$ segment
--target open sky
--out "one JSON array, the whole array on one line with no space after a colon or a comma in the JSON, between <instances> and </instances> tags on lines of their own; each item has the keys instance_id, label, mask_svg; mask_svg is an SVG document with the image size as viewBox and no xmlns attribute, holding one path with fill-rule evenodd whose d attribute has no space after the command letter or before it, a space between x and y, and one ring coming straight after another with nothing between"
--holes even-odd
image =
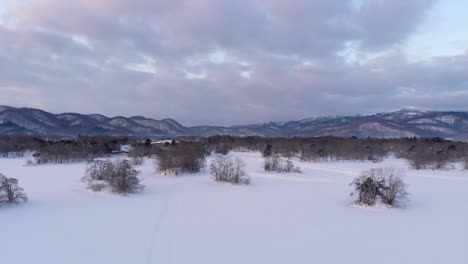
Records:
<instances>
[{"instance_id":1,"label":"open sky","mask_svg":"<svg viewBox=\"0 0 468 264\"><path fill-rule=\"evenodd\" d=\"M468 14L468 1L460 0L186 0L78 0L0 0L0 105L37 107L52 112L99 113L109 115L142 115L159 119L171 117L186 125L209 124L226 125L293 120L319 115L349 115L393 110L408 107L436 110L468 110Z\"/></svg>"}]
</instances>

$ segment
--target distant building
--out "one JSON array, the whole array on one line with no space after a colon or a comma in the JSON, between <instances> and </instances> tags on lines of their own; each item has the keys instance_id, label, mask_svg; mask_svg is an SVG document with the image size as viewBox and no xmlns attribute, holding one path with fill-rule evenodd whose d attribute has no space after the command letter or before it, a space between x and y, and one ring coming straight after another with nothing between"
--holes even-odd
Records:
<instances>
[{"instance_id":1,"label":"distant building","mask_svg":"<svg viewBox=\"0 0 468 264\"><path fill-rule=\"evenodd\" d=\"M173 140L169 140L171 139L167 140L153 140L152 139L151 144L163 145L167 144L171 144ZM176 143L178 143L177 141Z\"/></svg>"}]
</instances>

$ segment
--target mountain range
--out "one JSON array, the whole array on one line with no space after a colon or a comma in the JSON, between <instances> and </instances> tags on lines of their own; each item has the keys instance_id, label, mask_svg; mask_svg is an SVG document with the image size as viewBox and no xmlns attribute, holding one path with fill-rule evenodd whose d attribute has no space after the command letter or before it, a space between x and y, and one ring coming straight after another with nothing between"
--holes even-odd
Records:
<instances>
[{"instance_id":1,"label":"mountain range","mask_svg":"<svg viewBox=\"0 0 468 264\"><path fill-rule=\"evenodd\" d=\"M404 109L396 111L364 115L346 116L325 116L285 122L271 122L262 124L242 125L228 127L218 126L204 126L186 127L172 119L157 120L140 116L126 117L108 117L97 114L87 114L71 113L53 114L39 109L29 108L18 108L7 106L0 106L0 135L22 134L44 136L75 137L79 135L100 135L159 138L179 136L201 136L222 135L245 136L278 137L305 137L330 135L342 137L374 137L385 138L408 137L440 137L464 141L468 141L468 112L456 111L424 111L412 109Z\"/></svg>"}]
</instances>

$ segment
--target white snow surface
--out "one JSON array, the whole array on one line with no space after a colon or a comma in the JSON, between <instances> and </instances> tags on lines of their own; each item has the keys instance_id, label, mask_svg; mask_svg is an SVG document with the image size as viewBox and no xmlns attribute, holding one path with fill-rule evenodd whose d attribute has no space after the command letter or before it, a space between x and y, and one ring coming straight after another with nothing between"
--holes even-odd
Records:
<instances>
[{"instance_id":1,"label":"white snow surface","mask_svg":"<svg viewBox=\"0 0 468 264\"><path fill-rule=\"evenodd\" d=\"M452 125L457 121L457 117L452 115L444 115L440 117L435 118L438 120L448 124Z\"/></svg>"},{"instance_id":2,"label":"white snow surface","mask_svg":"<svg viewBox=\"0 0 468 264\"><path fill-rule=\"evenodd\" d=\"M417 127L421 129L432 131L440 132L450 134L456 134L457 132L458 131L449 128L440 126L424 125L418 125Z\"/></svg>"},{"instance_id":3,"label":"white snow surface","mask_svg":"<svg viewBox=\"0 0 468 264\"><path fill-rule=\"evenodd\" d=\"M84 173L86 164L26 166L26 159L0 159L0 172L10 177L15 177L28 194L30 201L24 204L0 207L0 262L11 264L104 264L188 263L213 264L265 263L272 264L348 263L377 263L381 264L410 263L432 264L430 263L468 264L468 172L459 169L436 171L412 171L404 161L391 159L379 164L363 162L294 163L302 168L303 174L279 174L262 172L262 157L256 153L230 153L244 159L253 184L246 186L215 183L207 172L186 176L166 176L155 174L151 159L140 166L142 182L146 187L143 192L124 197L108 193L95 193L86 189L80 180ZM362 169L391 166L406 170L405 181L409 184L410 200L405 209L352 206L350 182Z\"/></svg>"},{"instance_id":4,"label":"white snow surface","mask_svg":"<svg viewBox=\"0 0 468 264\"><path fill-rule=\"evenodd\" d=\"M416 124L438 124L438 122L432 119L428 118L418 118L420 119L416 119L409 122L409 123Z\"/></svg>"},{"instance_id":5,"label":"white snow surface","mask_svg":"<svg viewBox=\"0 0 468 264\"><path fill-rule=\"evenodd\" d=\"M372 132L377 133L381 136L386 137L411 137L416 136L416 134L406 131L392 128L388 126L386 126L378 122L368 122L366 123L360 124L358 127L358 131L374 131Z\"/></svg>"}]
</instances>

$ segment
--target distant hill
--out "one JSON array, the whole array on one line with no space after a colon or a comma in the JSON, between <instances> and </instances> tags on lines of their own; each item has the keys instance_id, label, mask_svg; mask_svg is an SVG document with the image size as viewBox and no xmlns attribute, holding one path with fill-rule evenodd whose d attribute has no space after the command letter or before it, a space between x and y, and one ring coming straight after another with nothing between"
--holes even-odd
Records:
<instances>
[{"instance_id":1,"label":"distant hill","mask_svg":"<svg viewBox=\"0 0 468 264\"><path fill-rule=\"evenodd\" d=\"M140 116L128 117L108 117L96 114L88 115L72 113L53 114L42 110L30 108L18 108L6 106L0 106L0 134L19 134L73 137L80 135L99 135L145 137L199 136L222 135L274 137L304 137L332 135L342 137L377 137L384 138L407 137L440 137L468 141L468 112L450 111L422 111L411 109L403 109L397 111L365 115L347 116L314 117L301 120L278 123L272 122L263 124L243 125L227 127L217 126L204 126L186 127L174 120L170 119L157 120Z\"/></svg>"}]
</instances>

